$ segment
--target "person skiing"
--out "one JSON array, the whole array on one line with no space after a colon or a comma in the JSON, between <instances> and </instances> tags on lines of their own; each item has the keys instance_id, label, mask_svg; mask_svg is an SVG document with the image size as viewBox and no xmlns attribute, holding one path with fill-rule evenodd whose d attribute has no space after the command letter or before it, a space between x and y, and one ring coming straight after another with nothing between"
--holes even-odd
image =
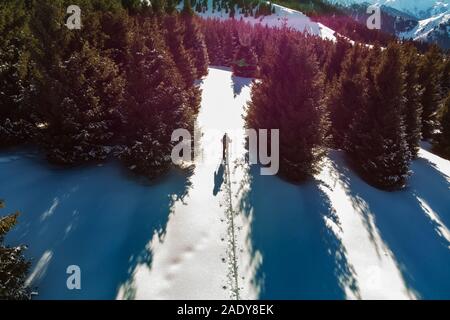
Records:
<instances>
[{"instance_id":1,"label":"person skiing","mask_svg":"<svg viewBox=\"0 0 450 320\"><path fill-rule=\"evenodd\" d=\"M229 145L231 142L231 140L227 134L228 133L225 133L222 139L223 149L223 161L226 161L228 156L228 151Z\"/></svg>"}]
</instances>

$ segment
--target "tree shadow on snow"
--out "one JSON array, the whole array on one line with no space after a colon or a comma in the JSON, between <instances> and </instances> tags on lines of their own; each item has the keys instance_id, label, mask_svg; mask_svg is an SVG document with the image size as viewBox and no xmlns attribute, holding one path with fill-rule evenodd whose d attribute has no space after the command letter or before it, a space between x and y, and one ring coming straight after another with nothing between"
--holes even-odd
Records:
<instances>
[{"instance_id":1,"label":"tree shadow on snow","mask_svg":"<svg viewBox=\"0 0 450 320\"><path fill-rule=\"evenodd\" d=\"M367 184L352 171L342 156L335 152L336 156L332 157L335 170L340 173L340 179L345 184L346 192L351 198L354 206L361 212L368 232L372 235L371 239L375 241L374 233L378 232L383 241L391 252L409 290L415 293L417 298L428 299L450 299L450 243L439 232L439 224L429 216L418 198L423 199L449 229L450 208L448 204L449 183L445 176L425 159L419 159L413 162L412 166L413 174L410 179L408 187L402 191L388 192L377 189Z\"/></svg>"},{"instance_id":2,"label":"tree shadow on snow","mask_svg":"<svg viewBox=\"0 0 450 320\"><path fill-rule=\"evenodd\" d=\"M247 78L232 76L232 83L233 93L235 98L240 95L244 87L248 87L251 86L253 79L251 78Z\"/></svg>"},{"instance_id":3,"label":"tree shadow on snow","mask_svg":"<svg viewBox=\"0 0 450 320\"><path fill-rule=\"evenodd\" d=\"M252 216L252 221L250 239L254 252L258 251L262 256L262 263L256 273L254 281L260 289L260 299L346 299L345 288L352 290L357 297L359 292L354 276L354 271L346 260L345 250L341 242L327 225L325 220L332 219L338 226L339 224L327 197L320 189L317 181L312 181L299 185L294 185L273 176L260 176L258 166L253 166L249 173L250 187L241 204L241 211Z\"/></svg>"},{"instance_id":4,"label":"tree shadow on snow","mask_svg":"<svg viewBox=\"0 0 450 320\"><path fill-rule=\"evenodd\" d=\"M10 244L27 244L29 248L26 252L27 257L34 259L31 274L35 271L32 286L38 288L38 299L115 299L120 285L127 281L138 263L144 262L151 263L151 253L146 248L155 232L159 232L167 222L172 203L185 195L189 187L189 178L186 173L173 170L156 184L149 184L133 179L116 164L110 163L100 166L69 169L58 169L52 168L39 161L22 158L13 162L2 164L0 170L0 194L7 202L8 208L22 211L18 226L9 235L6 241ZM69 265L78 265L81 269L81 280L82 290L69 291L66 285L67 277L66 270Z\"/></svg>"}]
</instances>

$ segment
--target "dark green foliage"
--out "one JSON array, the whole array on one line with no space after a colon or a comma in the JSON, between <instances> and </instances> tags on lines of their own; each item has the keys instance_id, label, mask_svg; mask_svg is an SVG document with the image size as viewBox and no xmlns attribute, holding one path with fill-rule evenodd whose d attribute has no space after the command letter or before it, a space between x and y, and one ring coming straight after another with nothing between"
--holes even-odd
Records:
<instances>
[{"instance_id":1,"label":"dark green foliage","mask_svg":"<svg viewBox=\"0 0 450 320\"><path fill-rule=\"evenodd\" d=\"M1 118L13 116L17 113L20 106L20 102L23 98L24 92L23 82L27 72L25 44L27 37L25 27L27 22L26 9L22 1L16 1L8 0L0 3L0 34L1 38L0 49L0 60L2 63L0 66L0 83L2 90L0 90L0 114Z\"/></svg>"},{"instance_id":2,"label":"dark green foliage","mask_svg":"<svg viewBox=\"0 0 450 320\"><path fill-rule=\"evenodd\" d=\"M349 131L349 127L353 119L355 112L362 108L366 108L367 98L367 87L368 83L366 77L366 69L364 66L367 61L362 60L361 56L362 48L355 46L347 54L342 65L342 72L340 77L334 80L333 84L330 89L328 104L332 126L333 144L335 148L343 148Z\"/></svg>"},{"instance_id":3,"label":"dark green foliage","mask_svg":"<svg viewBox=\"0 0 450 320\"><path fill-rule=\"evenodd\" d=\"M174 14L175 13L177 9L176 8L178 4L179 1L177 0L166 0L166 7L165 9L166 13L170 14Z\"/></svg>"},{"instance_id":4,"label":"dark green foliage","mask_svg":"<svg viewBox=\"0 0 450 320\"><path fill-rule=\"evenodd\" d=\"M403 54L404 58L405 72L405 85L406 89L404 94L405 102L405 109L404 113L405 117L406 137L409 151L414 159L417 157L420 146L420 141L422 137L422 104L421 100L423 92L422 87L419 82L419 76L418 53L416 49L413 46L409 45L405 46Z\"/></svg>"},{"instance_id":5,"label":"dark green foliage","mask_svg":"<svg viewBox=\"0 0 450 320\"><path fill-rule=\"evenodd\" d=\"M177 66L187 86L192 86L196 78L196 72L194 59L191 54L191 52L188 52L185 47L183 38L185 33L185 27L183 21L179 19L177 15L169 15L164 18L164 25L166 41L171 54L173 59Z\"/></svg>"},{"instance_id":6,"label":"dark green foliage","mask_svg":"<svg viewBox=\"0 0 450 320\"><path fill-rule=\"evenodd\" d=\"M299 43L292 39L289 34L284 34L279 43L273 44L275 52L267 71L262 77L261 81L255 84L252 89L251 100L248 106L247 127L255 129L280 129L280 174L292 181L303 181L318 171L320 161L325 153L323 145L328 124L322 98L323 77L313 53L307 43L306 39Z\"/></svg>"},{"instance_id":7,"label":"dark green foliage","mask_svg":"<svg viewBox=\"0 0 450 320\"><path fill-rule=\"evenodd\" d=\"M172 12L177 2L164 0L152 2L154 14L144 2L129 0L80 0L76 2L82 9L82 30L70 30L65 26L67 7L73 3L68 0L38 0L26 2L29 7L25 8L24 2L8 1L1 3L0 20L0 30L2 37L0 56L0 95L0 145L15 145L22 142L39 144L53 163L76 165L83 162L104 160L109 156L120 156L130 167L153 178L167 169L172 145L170 139L172 131L179 128L193 129L193 117L199 106L201 92L195 83L196 79L207 73L208 58L202 34L198 27L196 18L185 13L181 20L176 13L166 17L165 11Z\"/></svg>"},{"instance_id":8,"label":"dark green foliage","mask_svg":"<svg viewBox=\"0 0 450 320\"><path fill-rule=\"evenodd\" d=\"M403 117L404 103L404 76L401 59L401 52L398 44L392 44L383 52L380 63L373 69L373 80L369 77L368 95L367 106L358 109L355 114L348 134L345 148L354 166L368 182L380 188L390 190L397 189L403 187L409 174L409 165L411 157L406 140L406 130Z\"/></svg>"},{"instance_id":9,"label":"dark green foliage","mask_svg":"<svg viewBox=\"0 0 450 320\"><path fill-rule=\"evenodd\" d=\"M185 27L183 21L176 15L169 15L164 18L164 26L166 42L169 50L178 70L184 81L186 94L188 95L189 104L194 111L197 111L200 104L201 92L195 84L197 73L194 59L191 55L191 52L186 50L184 43L184 39Z\"/></svg>"},{"instance_id":10,"label":"dark green foliage","mask_svg":"<svg viewBox=\"0 0 450 320\"><path fill-rule=\"evenodd\" d=\"M141 7L142 1L140 0L121 0L123 7L130 11L130 12L134 13L138 12Z\"/></svg>"},{"instance_id":11,"label":"dark green foliage","mask_svg":"<svg viewBox=\"0 0 450 320\"><path fill-rule=\"evenodd\" d=\"M26 47L30 39L30 34L27 26L29 18L27 12L27 8L24 1L10 0L5 0L0 3L0 36L1 40L0 45L0 146L6 146L13 145L25 142L33 136L33 127L30 122L30 118L32 114L26 107L26 98L27 94L30 90L29 71L29 54Z\"/></svg>"},{"instance_id":12,"label":"dark green foliage","mask_svg":"<svg viewBox=\"0 0 450 320\"><path fill-rule=\"evenodd\" d=\"M41 0L40 5L35 7L32 20L33 32L38 44L32 50L35 63L35 71L34 84L37 90L35 100L37 115L42 126L39 144L44 147L48 158L53 162L61 164L75 164L88 161L102 160L106 158L114 141L116 129L120 129L121 118L120 109L123 102L124 80L121 76L117 65L105 54L94 46L102 46L104 42L101 35L95 34L93 30L99 20L86 17L83 22L85 30L81 31L70 31L58 23L63 17L58 5L52 2Z\"/></svg>"},{"instance_id":13,"label":"dark green foliage","mask_svg":"<svg viewBox=\"0 0 450 320\"><path fill-rule=\"evenodd\" d=\"M257 65L258 63L256 54L254 50L250 44L241 43L241 44L236 52L232 66L233 73L235 76L246 77L252 78L257 76L257 72L258 68Z\"/></svg>"},{"instance_id":14,"label":"dark green foliage","mask_svg":"<svg viewBox=\"0 0 450 320\"><path fill-rule=\"evenodd\" d=\"M202 13L209 4L203 0L185 0L182 13L174 12L178 1L168 0L152 1L152 9L137 0L76 0L82 8L82 30L68 30L64 25L70 0L46 0L20 1L4 0L0 6L0 146L34 143L40 145L53 162L68 164L102 160L109 155L120 157L133 170L154 178L170 166L171 134L174 129L185 128L192 130L195 115L200 102L200 91L195 81L208 74L208 64L232 67L235 75L261 78L253 90L247 121L255 129L281 128L281 174L295 181L302 180L318 171L318 165L328 143L326 131L333 134L334 146L345 150L365 178L375 185L388 189L400 187L405 183L410 158L417 155L422 130L425 138L432 138L436 132L435 145L445 145L446 108L439 108L449 89L449 60L434 46L423 56L404 43L400 59L397 45L391 45L388 50L351 45L347 39L339 37L336 43L284 28L276 29L235 20L221 21L196 18L192 8ZM273 9L272 4L249 0L213 0L213 9L234 15L235 4L244 15L265 16ZM295 4L305 6L311 15L329 9L320 1L307 1ZM333 124L330 128L324 107L326 100ZM322 96L325 88L328 93L325 101ZM345 24L344 30L354 26Z\"/></svg>"},{"instance_id":15,"label":"dark green foliage","mask_svg":"<svg viewBox=\"0 0 450 320\"><path fill-rule=\"evenodd\" d=\"M425 139L429 139L433 137L437 125L437 121L436 117L439 105L441 101L440 72L441 53L437 46L432 46L424 56L422 57L419 70L420 79L419 80L424 89L421 101L423 107L422 120L422 134Z\"/></svg>"},{"instance_id":16,"label":"dark green foliage","mask_svg":"<svg viewBox=\"0 0 450 320\"><path fill-rule=\"evenodd\" d=\"M446 60L447 61L443 62L442 79L441 83L442 85L442 90L444 98L445 98L446 92L447 94L450 90L450 53L449 53L446 58Z\"/></svg>"},{"instance_id":17,"label":"dark green foliage","mask_svg":"<svg viewBox=\"0 0 450 320\"><path fill-rule=\"evenodd\" d=\"M25 246L9 247L4 244L4 239L6 235L17 223L19 212L11 215L0 217L0 300L26 300L30 299L30 291L25 285L26 278L31 264L27 261L23 255L23 253L26 248ZM4 208L4 202L0 199L0 209Z\"/></svg>"},{"instance_id":18,"label":"dark green foliage","mask_svg":"<svg viewBox=\"0 0 450 320\"><path fill-rule=\"evenodd\" d=\"M183 7L182 11L183 15L188 16L193 16L194 12L192 8L191 1L189 0L183 0ZM197 5L200 6L200 2L198 2Z\"/></svg>"},{"instance_id":19,"label":"dark green foliage","mask_svg":"<svg viewBox=\"0 0 450 320\"><path fill-rule=\"evenodd\" d=\"M450 91L447 97L444 101L440 118L440 131L434 143L434 147L437 152L448 159L450 159Z\"/></svg>"},{"instance_id":20,"label":"dark green foliage","mask_svg":"<svg viewBox=\"0 0 450 320\"><path fill-rule=\"evenodd\" d=\"M328 54L329 54L327 61L325 65L326 76L328 81L332 81L335 77L339 77L341 72L342 63L345 57L347 52L351 47L350 43L345 39L338 36L336 46L333 47Z\"/></svg>"},{"instance_id":21,"label":"dark green foliage","mask_svg":"<svg viewBox=\"0 0 450 320\"><path fill-rule=\"evenodd\" d=\"M9 118L5 118L7 119L2 119L2 123L0 123L0 146L3 147L15 146L21 144L33 141L36 135L36 126L29 121L22 119L14 120Z\"/></svg>"},{"instance_id":22,"label":"dark green foliage","mask_svg":"<svg viewBox=\"0 0 450 320\"><path fill-rule=\"evenodd\" d=\"M81 50L71 55L69 59L59 64L58 77L46 79L46 84L52 89L50 98L46 99L49 103L46 110L45 121L48 125L42 142L46 149L48 158L54 162L64 164L76 164L80 162L105 159L114 143L116 130L120 128L122 119L120 112L123 102L124 79L119 75L119 71L115 64L108 58L100 56L96 50L85 44Z\"/></svg>"},{"instance_id":23,"label":"dark green foliage","mask_svg":"<svg viewBox=\"0 0 450 320\"><path fill-rule=\"evenodd\" d=\"M275 6L274 8L271 2L260 2L258 6L255 11L255 18L257 18L261 16L268 16L274 13L275 13Z\"/></svg>"},{"instance_id":24,"label":"dark green foliage","mask_svg":"<svg viewBox=\"0 0 450 320\"><path fill-rule=\"evenodd\" d=\"M205 42L207 45L208 55L210 60L210 64L214 66L229 66L227 63L227 57L225 51L227 46L221 36L224 35L219 33L222 31L217 28L211 28L205 35ZM228 36L231 37L228 33L224 33Z\"/></svg>"},{"instance_id":25,"label":"dark green foliage","mask_svg":"<svg viewBox=\"0 0 450 320\"><path fill-rule=\"evenodd\" d=\"M168 8L168 2L165 0L152 0L151 3L152 12L155 14L159 15L164 13L164 12L172 10L170 9L172 8ZM170 3L170 6L173 6L173 3Z\"/></svg>"},{"instance_id":26,"label":"dark green foliage","mask_svg":"<svg viewBox=\"0 0 450 320\"><path fill-rule=\"evenodd\" d=\"M202 23L210 56L215 64L229 66L226 61L228 55L223 53L234 51L236 55L240 46L236 41L239 34L250 34L250 47L257 53L260 82L254 88L247 121L249 126L260 128L277 128L290 127L290 121L296 117L282 116L292 109L290 105L298 90L291 88L291 84L301 80L302 72L298 71L292 75L287 62L284 74L274 74L275 66L290 60L281 55L279 46L283 37L289 37L289 42L300 43L309 49L310 54L317 54L318 60L329 80L326 86L328 108L332 122L330 130L334 138L333 147L342 148L349 156L355 167L367 181L378 187L390 190L400 188L405 185L409 172L410 160L417 156L421 135L421 107L423 84L418 74L422 58L415 48L409 44L392 44L388 50L383 50L378 44L372 47L351 45L343 37L335 44L285 29L266 29L260 26L249 26L246 22L233 20L224 22L209 19ZM302 180L296 169L289 166L286 155L296 158L288 152L281 151L284 157L281 173L293 180ZM441 57L436 57L437 70L443 70L445 66ZM320 147L329 146L327 138L316 141ZM296 121L292 126L302 127ZM294 146L295 154L301 153ZM277 86L289 88L284 91Z\"/></svg>"},{"instance_id":27,"label":"dark green foliage","mask_svg":"<svg viewBox=\"0 0 450 320\"><path fill-rule=\"evenodd\" d=\"M126 87L127 105L126 142L127 146L121 154L123 161L134 171L152 178L157 176L168 168L171 162L171 151L172 147L171 136L175 129L183 128L192 130L192 112L190 111L188 97L184 91L185 85L182 78L165 45L164 40L154 21L149 21L133 27L128 59L126 66L126 74L127 82Z\"/></svg>"},{"instance_id":28,"label":"dark green foliage","mask_svg":"<svg viewBox=\"0 0 450 320\"><path fill-rule=\"evenodd\" d=\"M183 41L185 48L188 52L194 59L194 65L197 72L196 77L200 78L208 74L208 69L209 61L208 54L204 38L197 21L197 18L190 15L184 14L182 15L185 26L184 38Z\"/></svg>"}]
</instances>

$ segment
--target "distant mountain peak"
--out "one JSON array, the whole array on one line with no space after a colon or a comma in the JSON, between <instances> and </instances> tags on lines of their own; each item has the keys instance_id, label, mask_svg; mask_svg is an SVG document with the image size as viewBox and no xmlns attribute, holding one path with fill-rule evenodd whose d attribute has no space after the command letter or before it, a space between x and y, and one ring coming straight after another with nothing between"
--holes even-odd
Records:
<instances>
[{"instance_id":1,"label":"distant mountain peak","mask_svg":"<svg viewBox=\"0 0 450 320\"><path fill-rule=\"evenodd\" d=\"M450 7L448 1L440 0L328 0L329 3L338 4L344 6L349 6L353 4L374 4L383 5L403 12L411 15L419 19L425 19L435 15L443 13L450 10Z\"/></svg>"},{"instance_id":2,"label":"distant mountain peak","mask_svg":"<svg viewBox=\"0 0 450 320\"><path fill-rule=\"evenodd\" d=\"M375 4L380 6L382 11L382 30L395 35L401 38L419 41L436 43L446 49L450 49L450 5L448 0L327 0L330 3L348 8L351 15L361 23L364 23L361 13L365 14L365 7L371 5Z\"/></svg>"}]
</instances>

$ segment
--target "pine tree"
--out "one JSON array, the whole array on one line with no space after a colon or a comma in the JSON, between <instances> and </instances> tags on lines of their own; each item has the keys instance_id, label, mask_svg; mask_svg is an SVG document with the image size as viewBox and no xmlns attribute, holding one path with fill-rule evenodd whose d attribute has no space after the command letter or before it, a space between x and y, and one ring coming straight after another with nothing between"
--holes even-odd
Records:
<instances>
[{"instance_id":1,"label":"pine tree","mask_svg":"<svg viewBox=\"0 0 450 320\"><path fill-rule=\"evenodd\" d=\"M238 45L238 37L239 37L236 30L237 26L236 25L237 22L233 20L232 19L229 23L228 28L225 29L222 34L223 37L222 48L223 46L224 58L225 59L224 64L226 66L231 67Z\"/></svg>"},{"instance_id":2,"label":"pine tree","mask_svg":"<svg viewBox=\"0 0 450 320\"><path fill-rule=\"evenodd\" d=\"M190 51L186 50L183 42L184 26L176 15L165 16L165 38L170 52L179 72L184 80L186 95L188 95L189 105L194 112L197 112L199 108L201 99L201 91L195 83L197 71L195 67L195 63Z\"/></svg>"},{"instance_id":3,"label":"pine tree","mask_svg":"<svg viewBox=\"0 0 450 320\"><path fill-rule=\"evenodd\" d=\"M0 122L0 147L6 147L15 146L20 144L31 143L33 142L36 136L36 130L35 125L31 122L29 122L33 120L18 119L14 120L9 118L7 118Z\"/></svg>"},{"instance_id":4,"label":"pine tree","mask_svg":"<svg viewBox=\"0 0 450 320\"><path fill-rule=\"evenodd\" d=\"M130 13L134 14L140 11L142 3L142 1L140 0L121 0L121 2L124 8L126 8Z\"/></svg>"},{"instance_id":5,"label":"pine tree","mask_svg":"<svg viewBox=\"0 0 450 320\"><path fill-rule=\"evenodd\" d=\"M276 51L272 61L262 79L252 87L251 100L248 106L248 111L246 119L248 128L259 129L280 129L280 174L292 181L302 181L317 172L319 163L325 152L323 145L325 141L325 134L328 129L328 124L322 99L323 89L323 76L320 71L316 60L305 40L301 43L292 40L288 34L284 34L279 43L273 44Z\"/></svg>"},{"instance_id":6,"label":"pine tree","mask_svg":"<svg viewBox=\"0 0 450 320\"><path fill-rule=\"evenodd\" d=\"M258 59L254 50L250 44L241 44L235 55L232 67L233 73L235 76L252 78L257 76L258 65Z\"/></svg>"},{"instance_id":7,"label":"pine tree","mask_svg":"<svg viewBox=\"0 0 450 320\"><path fill-rule=\"evenodd\" d=\"M184 41L185 48L188 52L194 59L195 68L197 72L196 77L200 78L208 74L208 69L209 61L208 54L203 34L202 34L195 16L183 13L183 20L185 24L185 29L183 43Z\"/></svg>"},{"instance_id":8,"label":"pine tree","mask_svg":"<svg viewBox=\"0 0 450 320\"><path fill-rule=\"evenodd\" d=\"M443 105L442 112L440 119L440 131L436 140L434 143L434 147L438 153L442 155L448 159L450 159L450 91L447 97L444 101Z\"/></svg>"},{"instance_id":9,"label":"pine tree","mask_svg":"<svg viewBox=\"0 0 450 320\"><path fill-rule=\"evenodd\" d=\"M23 253L27 246L8 247L4 245L4 239L7 233L16 225L19 213L15 213L4 217L0 217L0 300L30 300L30 290L25 285L26 279L31 263L25 259ZM4 202L0 199L0 209L4 208Z\"/></svg>"},{"instance_id":10,"label":"pine tree","mask_svg":"<svg viewBox=\"0 0 450 320\"><path fill-rule=\"evenodd\" d=\"M333 47L333 51L330 51L328 59L325 66L325 70L327 81L332 81L335 76L339 77L341 70L342 63L346 55L347 50L351 49L351 45L348 40L338 36L336 45Z\"/></svg>"},{"instance_id":11,"label":"pine tree","mask_svg":"<svg viewBox=\"0 0 450 320\"><path fill-rule=\"evenodd\" d=\"M168 4L167 4L166 0L152 0L151 2L151 6L153 13L158 14L162 14L167 10L171 11L170 7L168 10L167 7ZM171 3L170 5L172 5Z\"/></svg>"},{"instance_id":12,"label":"pine tree","mask_svg":"<svg viewBox=\"0 0 450 320\"><path fill-rule=\"evenodd\" d=\"M182 11L183 15L188 16L193 16L194 14L191 4L191 0L183 0L183 7ZM200 4L198 1L197 6L200 6Z\"/></svg>"},{"instance_id":13,"label":"pine tree","mask_svg":"<svg viewBox=\"0 0 450 320\"><path fill-rule=\"evenodd\" d=\"M442 74L443 75L442 80L442 91L445 99L447 93L450 92L450 54L448 54L444 63Z\"/></svg>"},{"instance_id":14,"label":"pine tree","mask_svg":"<svg viewBox=\"0 0 450 320\"><path fill-rule=\"evenodd\" d=\"M225 57L223 47L223 37L219 36L218 27L209 28L205 26L203 29L205 36L205 41L208 51L209 60L211 65L220 66L225 66ZM215 21L214 24L219 22ZM206 32L204 31L209 30Z\"/></svg>"},{"instance_id":15,"label":"pine tree","mask_svg":"<svg viewBox=\"0 0 450 320\"><path fill-rule=\"evenodd\" d=\"M176 8L179 2L178 0L166 0L166 13L170 14L174 14L175 13L177 9Z\"/></svg>"},{"instance_id":16,"label":"pine tree","mask_svg":"<svg viewBox=\"0 0 450 320\"><path fill-rule=\"evenodd\" d=\"M63 8L63 1L37 0L32 8L30 23L30 29L32 32L34 40L30 45L30 54L33 61L32 76L32 85L35 89L30 93L30 97L31 104L35 104L37 121L43 127L48 127L49 116L51 109L55 104L52 89L50 86L50 79L55 78L60 74L60 68L61 62L66 60L70 54L68 48L73 48L72 41L76 32L68 32L68 29L63 25L64 21L64 11L59 8Z\"/></svg>"},{"instance_id":17,"label":"pine tree","mask_svg":"<svg viewBox=\"0 0 450 320\"><path fill-rule=\"evenodd\" d=\"M328 99L328 108L329 108L334 147L339 148L343 148L346 137L355 112L357 110L365 107L367 102L367 86L366 71L362 64L366 62L361 59L361 47L355 46L347 53L342 66L342 72L339 78L334 80Z\"/></svg>"},{"instance_id":18,"label":"pine tree","mask_svg":"<svg viewBox=\"0 0 450 320\"><path fill-rule=\"evenodd\" d=\"M27 107L26 99L27 93L30 89L30 78L29 70L30 62L27 45L31 40L28 24L29 15L27 11L28 9L24 1L5 0L0 5L0 34L2 40L0 44L0 146L7 146L30 141L34 134L33 117L33 112L32 108Z\"/></svg>"},{"instance_id":19,"label":"pine tree","mask_svg":"<svg viewBox=\"0 0 450 320\"><path fill-rule=\"evenodd\" d=\"M419 77L418 52L412 45L408 45L404 49L403 57L404 55L405 73L405 84L406 88L405 93L405 113L406 137L409 151L413 159L417 157L420 146L420 142L422 135L422 108L421 99L423 92L423 90L419 82Z\"/></svg>"},{"instance_id":20,"label":"pine tree","mask_svg":"<svg viewBox=\"0 0 450 320\"><path fill-rule=\"evenodd\" d=\"M44 147L48 157L53 162L65 164L76 164L80 162L105 159L115 138L115 130L120 128L121 118L120 109L123 99L123 80L116 65L107 55L94 45L103 45L101 32L97 29L94 36L92 24L98 23L97 13L93 12L83 18L83 31L69 31L63 24L65 11L60 9L64 3L60 1L38 0L33 12L32 29L37 44L32 48L32 56L35 64L33 83L36 88L33 101L37 107L38 118L43 127L39 143Z\"/></svg>"},{"instance_id":21,"label":"pine tree","mask_svg":"<svg viewBox=\"0 0 450 320\"><path fill-rule=\"evenodd\" d=\"M404 93L404 73L402 68L400 47L396 44L390 44L382 55L381 61L373 70L373 79L369 73L368 102L366 107L358 109L354 116L348 135L345 149L355 167L368 182L382 189L393 190L404 186L409 175L409 166L411 158L405 135L406 130L403 117L404 103L403 97Z\"/></svg>"},{"instance_id":22,"label":"pine tree","mask_svg":"<svg viewBox=\"0 0 450 320\"><path fill-rule=\"evenodd\" d=\"M100 14L100 23L104 36L104 41L100 49L105 53L119 66L125 65L127 48L129 44L129 32L130 16L124 10L120 10L114 14L109 11Z\"/></svg>"},{"instance_id":23,"label":"pine tree","mask_svg":"<svg viewBox=\"0 0 450 320\"><path fill-rule=\"evenodd\" d=\"M124 83L116 65L108 57L101 57L96 50L85 44L80 52L76 52L68 59L60 64L59 76L47 79L53 94L49 111L46 115L49 125L42 142L46 149L48 158L54 162L64 164L76 164L82 162L96 160L102 160L107 157L116 137L116 130L121 128L122 116L120 112L123 102Z\"/></svg>"},{"instance_id":24,"label":"pine tree","mask_svg":"<svg viewBox=\"0 0 450 320\"><path fill-rule=\"evenodd\" d=\"M192 130L193 122L193 116L190 110L185 92L185 84L166 46L161 32L153 20L148 20L142 25L135 25L132 31L126 71L127 82L126 89L127 104L126 129L125 134L126 146L122 153L121 158L129 168L138 173L143 174L150 178L156 177L165 171L171 165L171 151L172 147L171 136L174 130L180 128Z\"/></svg>"},{"instance_id":25,"label":"pine tree","mask_svg":"<svg viewBox=\"0 0 450 320\"><path fill-rule=\"evenodd\" d=\"M165 34L166 42L172 55L173 59L179 70L188 88L194 84L197 71L196 71L193 58L190 51L189 53L185 48L183 38L184 32L184 25L180 23L179 18L175 15L169 15L164 18Z\"/></svg>"},{"instance_id":26,"label":"pine tree","mask_svg":"<svg viewBox=\"0 0 450 320\"><path fill-rule=\"evenodd\" d=\"M440 77L439 68L439 62L441 58L440 50L437 46L433 45L426 54L422 57L419 72L420 77L419 81L424 89L421 101L423 107L422 120L422 134L425 139L431 139L433 136L437 125L436 116L441 99Z\"/></svg>"}]
</instances>

